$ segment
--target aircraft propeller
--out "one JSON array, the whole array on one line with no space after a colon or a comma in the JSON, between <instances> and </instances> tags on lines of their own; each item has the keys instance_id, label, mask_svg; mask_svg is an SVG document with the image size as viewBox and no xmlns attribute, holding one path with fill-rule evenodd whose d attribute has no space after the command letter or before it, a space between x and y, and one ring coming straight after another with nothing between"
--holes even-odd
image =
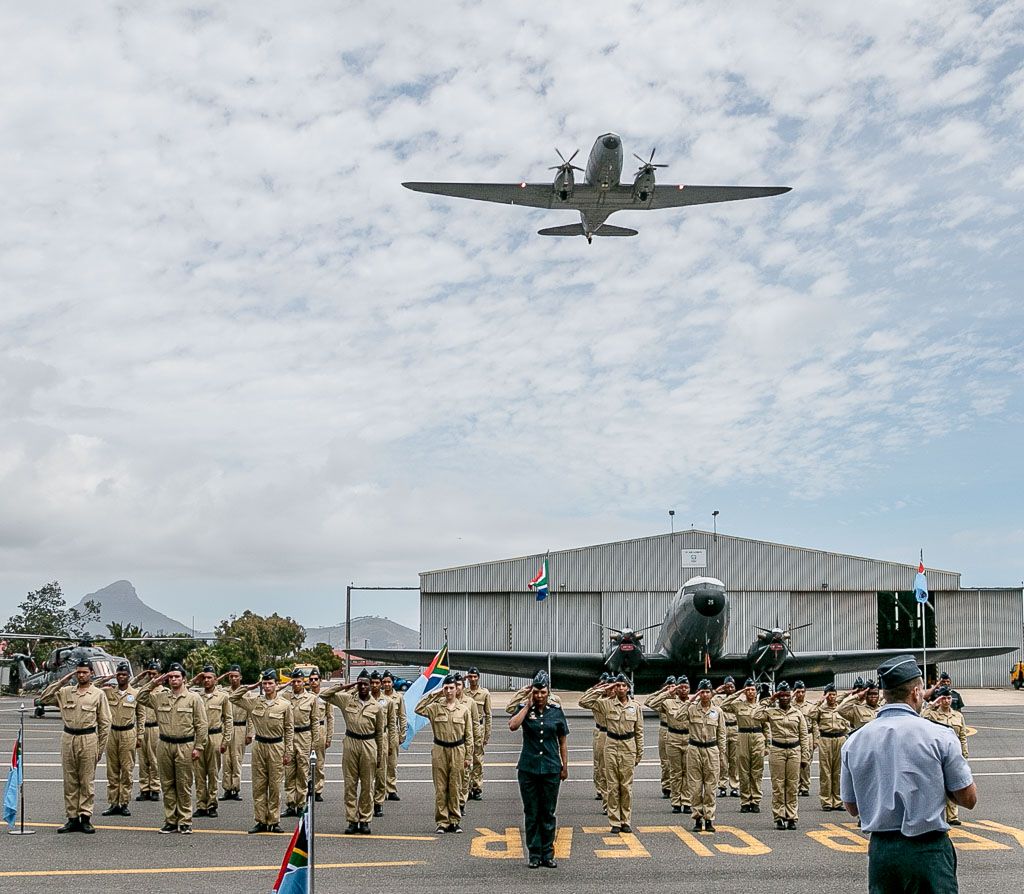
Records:
<instances>
[{"instance_id":1,"label":"aircraft propeller","mask_svg":"<svg viewBox=\"0 0 1024 894\"><path fill-rule=\"evenodd\" d=\"M637 171L637 175L652 172L658 168L667 168L669 164L656 164L652 162L657 148L653 148L649 159L645 161L645 160L634 152L634 156L641 164L641 168Z\"/></svg>"},{"instance_id":2,"label":"aircraft propeller","mask_svg":"<svg viewBox=\"0 0 1024 894\"><path fill-rule=\"evenodd\" d=\"M568 172L574 170L582 172L584 169L577 166L572 163L579 151L578 147L567 161L558 148L556 146L555 150L561 161L561 165L551 166L547 170L557 170L563 172Z\"/></svg>"}]
</instances>

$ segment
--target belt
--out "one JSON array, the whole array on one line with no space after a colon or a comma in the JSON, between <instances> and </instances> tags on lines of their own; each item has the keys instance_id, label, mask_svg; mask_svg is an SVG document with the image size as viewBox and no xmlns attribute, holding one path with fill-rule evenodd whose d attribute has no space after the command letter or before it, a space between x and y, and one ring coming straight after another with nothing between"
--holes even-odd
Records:
<instances>
[{"instance_id":1,"label":"belt","mask_svg":"<svg viewBox=\"0 0 1024 894\"><path fill-rule=\"evenodd\" d=\"M221 725L216 727L211 727L207 730L209 735L217 734L221 734L223 732L223 728Z\"/></svg>"},{"instance_id":2,"label":"belt","mask_svg":"<svg viewBox=\"0 0 1024 894\"><path fill-rule=\"evenodd\" d=\"M376 738L376 733L371 733L363 734L347 730L345 734L347 737L359 740L366 741L372 740Z\"/></svg>"},{"instance_id":3,"label":"belt","mask_svg":"<svg viewBox=\"0 0 1024 894\"><path fill-rule=\"evenodd\" d=\"M609 730L606 734L612 739L620 741L628 741L634 739L634 734L621 734L613 732Z\"/></svg>"},{"instance_id":4,"label":"belt","mask_svg":"<svg viewBox=\"0 0 1024 894\"><path fill-rule=\"evenodd\" d=\"M718 747L718 742L716 741L706 742L692 739L689 741L689 745L701 748L711 748Z\"/></svg>"},{"instance_id":5,"label":"belt","mask_svg":"<svg viewBox=\"0 0 1024 894\"><path fill-rule=\"evenodd\" d=\"M675 734L682 735L689 735L689 728L676 728L669 726L667 728L668 732Z\"/></svg>"},{"instance_id":6,"label":"belt","mask_svg":"<svg viewBox=\"0 0 1024 894\"><path fill-rule=\"evenodd\" d=\"M160 724L156 721L146 721L145 724L145 728L155 728Z\"/></svg>"},{"instance_id":7,"label":"belt","mask_svg":"<svg viewBox=\"0 0 1024 894\"><path fill-rule=\"evenodd\" d=\"M113 731L117 731L119 732L133 730L135 727L134 721L133 723L126 725L116 725L112 724L110 728Z\"/></svg>"},{"instance_id":8,"label":"belt","mask_svg":"<svg viewBox=\"0 0 1024 894\"><path fill-rule=\"evenodd\" d=\"M178 745L193 742L195 738L194 733L193 735L177 737L167 736L161 733L159 736L160 741L170 744L174 744Z\"/></svg>"},{"instance_id":9,"label":"belt","mask_svg":"<svg viewBox=\"0 0 1024 894\"><path fill-rule=\"evenodd\" d=\"M737 728L740 733L755 734L763 734L763 729L760 727L745 727L741 726Z\"/></svg>"},{"instance_id":10,"label":"belt","mask_svg":"<svg viewBox=\"0 0 1024 894\"><path fill-rule=\"evenodd\" d=\"M600 732L607 732L607 727L599 724L596 724L596 729Z\"/></svg>"},{"instance_id":11,"label":"belt","mask_svg":"<svg viewBox=\"0 0 1024 894\"><path fill-rule=\"evenodd\" d=\"M738 723L736 722L731 722L725 721L725 726L730 728L735 727L737 727Z\"/></svg>"},{"instance_id":12,"label":"belt","mask_svg":"<svg viewBox=\"0 0 1024 894\"><path fill-rule=\"evenodd\" d=\"M435 745L447 748L454 748L462 746L465 744L465 738L462 738L454 742L448 742L434 738L433 741Z\"/></svg>"},{"instance_id":13,"label":"belt","mask_svg":"<svg viewBox=\"0 0 1024 894\"><path fill-rule=\"evenodd\" d=\"M849 732L843 731L834 732L824 731L819 731L819 736L827 738L843 738L847 736Z\"/></svg>"},{"instance_id":14,"label":"belt","mask_svg":"<svg viewBox=\"0 0 1024 894\"><path fill-rule=\"evenodd\" d=\"M900 839L917 843L926 843L939 840L943 838L947 837L948 833L943 830L935 830L914 836L908 836L898 831L878 831L870 833L872 838L877 837L883 839Z\"/></svg>"},{"instance_id":15,"label":"belt","mask_svg":"<svg viewBox=\"0 0 1024 894\"><path fill-rule=\"evenodd\" d=\"M62 730L66 733L74 736L79 735L89 735L97 732L97 728L95 726L77 729L66 726L64 726Z\"/></svg>"},{"instance_id":16,"label":"belt","mask_svg":"<svg viewBox=\"0 0 1024 894\"><path fill-rule=\"evenodd\" d=\"M303 726L294 726L294 733L300 733L309 731L312 729L312 725L307 725Z\"/></svg>"},{"instance_id":17,"label":"belt","mask_svg":"<svg viewBox=\"0 0 1024 894\"><path fill-rule=\"evenodd\" d=\"M668 724L664 721L660 721L659 725L663 728L668 728Z\"/></svg>"},{"instance_id":18,"label":"belt","mask_svg":"<svg viewBox=\"0 0 1024 894\"><path fill-rule=\"evenodd\" d=\"M772 746L777 748L790 749L796 748L800 746L800 742L784 742L786 743L772 741Z\"/></svg>"},{"instance_id":19,"label":"belt","mask_svg":"<svg viewBox=\"0 0 1024 894\"><path fill-rule=\"evenodd\" d=\"M268 737L257 735L255 737L257 742L264 744L278 744L284 742L284 736L272 737Z\"/></svg>"}]
</instances>

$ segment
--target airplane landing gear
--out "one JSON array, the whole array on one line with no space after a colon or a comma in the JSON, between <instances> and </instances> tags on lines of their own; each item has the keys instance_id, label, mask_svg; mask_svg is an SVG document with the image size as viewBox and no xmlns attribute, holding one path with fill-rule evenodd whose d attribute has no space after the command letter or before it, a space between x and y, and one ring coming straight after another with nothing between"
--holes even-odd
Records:
<instances>
[{"instance_id":1,"label":"airplane landing gear","mask_svg":"<svg viewBox=\"0 0 1024 894\"><path fill-rule=\"evenodd\" d=\"M593 234L589 233L585 233L588 244L592 244L593 238Z\"/></svg>"}]
</instances>

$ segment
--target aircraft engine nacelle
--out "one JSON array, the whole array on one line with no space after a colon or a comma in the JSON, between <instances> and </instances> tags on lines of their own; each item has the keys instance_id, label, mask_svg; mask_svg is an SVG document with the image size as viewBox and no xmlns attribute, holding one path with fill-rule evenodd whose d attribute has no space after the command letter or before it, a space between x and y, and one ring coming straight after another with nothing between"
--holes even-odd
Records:
<instances>
[{"instance_id":1,"label":"aircraft engine nacelle","mask_svg":"<svg viewBox=\"0 0 1024 894\"><path fill-rule=\"evenodd\" d=\"M653 194L655 183L655 175L653 170L649 170L641 169L635 177L633 188L633 199L638 202L647 203Z\"/></svg>"},{"instance_id":2,"label":"aircraft engine nacelle","mask_svg":"<svg viewBox=\"0 0 1024 894\"><path fill-rule=\"evenodd\" d=\"M574 176L571 168L563 167L556 176L553 183L553 189L556 200L564 202L571 199L574 189Z\"/></svg>"}]
</instances>

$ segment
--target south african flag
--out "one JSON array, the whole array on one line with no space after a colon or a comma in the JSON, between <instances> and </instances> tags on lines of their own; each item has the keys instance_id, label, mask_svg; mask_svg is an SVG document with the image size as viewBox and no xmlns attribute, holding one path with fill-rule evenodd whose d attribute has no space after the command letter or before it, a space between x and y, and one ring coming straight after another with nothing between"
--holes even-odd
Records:
<instances>
[{"instance_id":1,"label":"south african flag","mask_svg":"<svg viewBox=\"0 0 1024 894\"><path fill-rule=\"evenodd\" d=\"M278 876L273 888L274 894L308 894L308 841L306 828L309 815L308 811L301 819L296 828L286 853Z\"/></svg>"},{"instance_id":2,"label":"south african flag","mask_svg":"<svg viewBox=\"0 0 1024 894\"><path fill-rule=\"evenodd\" d=\"M536 601L543 601L549 594L548 558L544 557L541 566L536 575L528 583L528 587L536 592Z\"/></svg>"},{"instance_id":3,"label":"south african flag","mask_svg":"<svg viewBox=\"0 0 1024 894\"><path fill-rule=\"evenodd\" d=\"M417 731L428 723L427 718L415 714L415 707L424 695L441 685L444 679L449 674L448 645L446 641L431 662L409 688L403 696L406 708L407 718L407 727L406 738L401 744L402 750L408 750L412 740Z\"/></svg>"}]
</instances>

